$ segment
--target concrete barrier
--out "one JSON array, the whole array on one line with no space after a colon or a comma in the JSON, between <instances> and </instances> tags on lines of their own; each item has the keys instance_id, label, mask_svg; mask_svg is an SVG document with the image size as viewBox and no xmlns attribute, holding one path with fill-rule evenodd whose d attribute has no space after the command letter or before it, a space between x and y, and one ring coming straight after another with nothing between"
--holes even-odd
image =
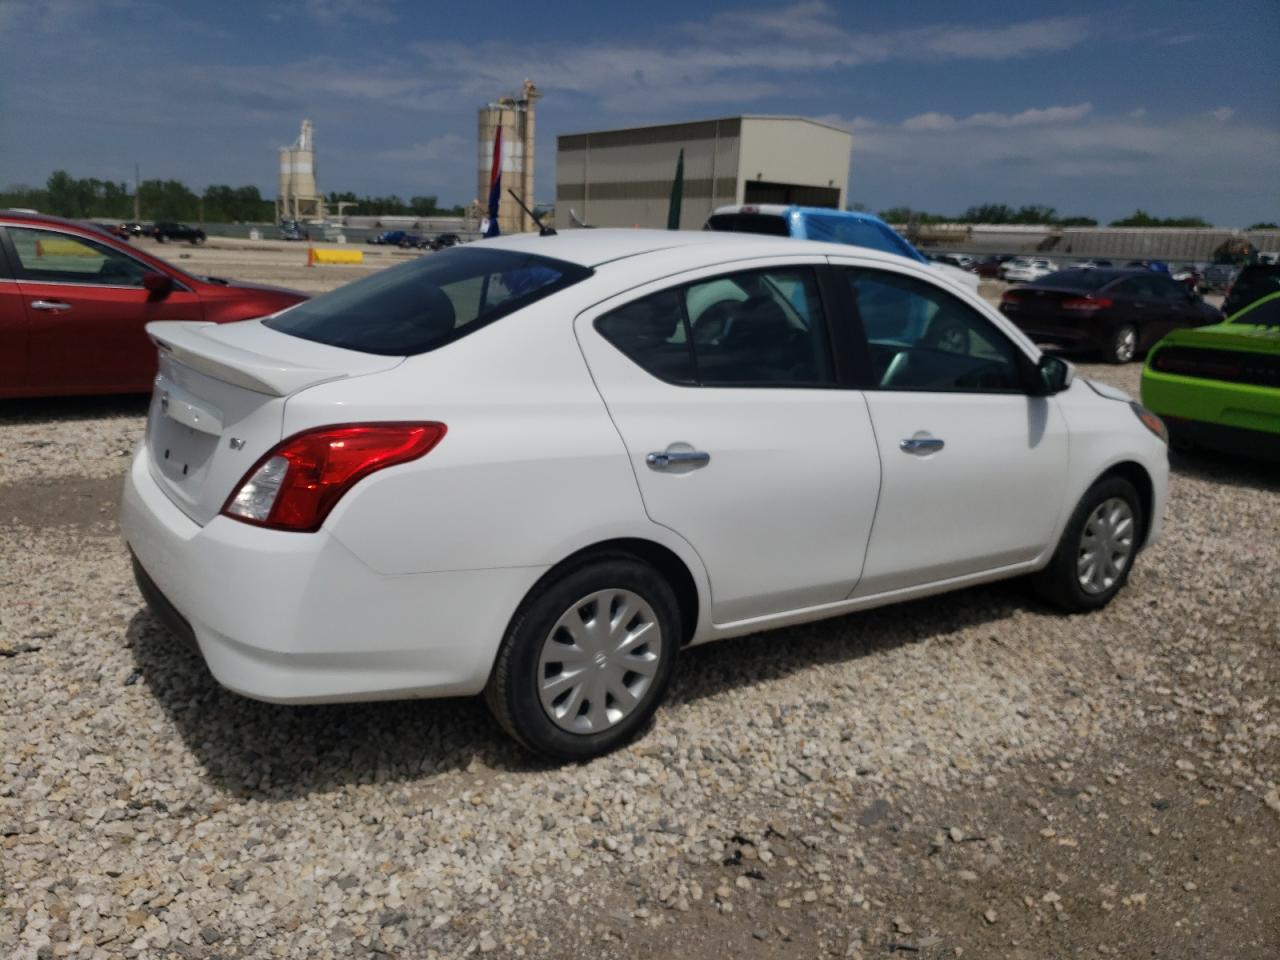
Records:
<instances>
[{"instance_id":1,"label":"concrete barrier","mask_svg":"<svg viewBox=\"0 0 1280 960\"><path fill-rule=\"evenodd\" d=\"M317 248L309 248L308 255L308 265L319 264L362 264L364 260L363 250L348 250Z\"/></svg>"}]
</instances>

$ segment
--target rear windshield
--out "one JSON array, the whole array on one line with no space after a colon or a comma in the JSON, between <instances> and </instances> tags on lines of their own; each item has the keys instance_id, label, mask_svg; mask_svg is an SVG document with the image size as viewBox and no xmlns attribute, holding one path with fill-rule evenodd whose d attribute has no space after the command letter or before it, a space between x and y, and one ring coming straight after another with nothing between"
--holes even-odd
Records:
<instances>
[{"instance_id":1,"label":"rear windshield","mask_svg":"<svg viewBox=\"0 0 1280 960\"><path fill-rule=\"evenodd\" d=\"M506 315L592 275L590 268L517 252L468 246L451 248L355 281L264 321L272 329L304 339L366 353L394 356L418 355L458 339Z\"/></svg>"},{"instance_id":2,"label":"rear windshield","mask_svg":"<svg viewBox=\"0 0 1280 960\"><path fill-rule=\"evenodd\" d=\"M1052 287L1075 290L1098 290L1116 278L1116 274L1096 269L1068 269L1050 274L1040 279L1037 286Z\"/></svg>"},{"instance_id":3,"label":"rear windshield","mask_svg":"<svg viewBox=\"0 0 1280 960\"><path fill-rule=\"evenodd\" d=\"M1273 297L1242 312L1237 313L1230 322L1245 324L1252 324L1262 326L1280 326L1280 297Z\"/></svg>"},{"instance_id":4,"label":"rear windshield","mask_svg":"<svg viewBox=\"0 0 1280 960\"><path fill-rule=\"evenodd\" d=\"M806 239L854 245L909 258L924 263L926 259L889 226L872 220L834 215L806 213L804 217Z\"/></svg>"},{"instance_id":5,"label":"rear windshield","mask_svg":"<svg viewBox=\"0 0 1280 960\"><path fill-rule=\"evenodd\" d=\"M714 231L740 232L778 236L790 236L787 219L779 215L760 214L732 213L712 215L708 220L707 229Z\"/></svg>"}]
</instances>

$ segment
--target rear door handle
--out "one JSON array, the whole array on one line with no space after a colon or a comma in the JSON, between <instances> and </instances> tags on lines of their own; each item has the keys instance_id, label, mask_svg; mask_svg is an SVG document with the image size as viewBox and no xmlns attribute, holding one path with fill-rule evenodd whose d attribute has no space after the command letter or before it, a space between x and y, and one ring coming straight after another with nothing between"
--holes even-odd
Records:
<instances>
[{"instance_id":1,"label":"rear door handle","mask_svg":"<svg viewBox=\"0 0 1280 960\"><path fill-rule=\"evenodd\" d=\"M698 467L706 465L710 460L710 453L698 451L671 450L662 452L650 452L646 457L646 464L653 470L664 470L674 465L684 465Z\"/></svg>"},{"instance_id":2,"label":"rear door handle","mask_svg":"<svg viewBox=\"0 0 1280 960\"><path fill-rule=\"evenodd\" d=\"M32 309L51 312L64 312L72 309L71 305L64 302L40 299L31 302Z\"/></svg>"},{"instance_id":3,"label":"rear door handle","mask_svg":"<svg viewBox=\"0 0 1280 960\"><path fill-rule=\"evenodd\" d=\"M900 449L905 452L917 455L926 455L943 449L945 443L943 439L928 437L914 437L900 440Z\"/></svg>"}]
</instances>

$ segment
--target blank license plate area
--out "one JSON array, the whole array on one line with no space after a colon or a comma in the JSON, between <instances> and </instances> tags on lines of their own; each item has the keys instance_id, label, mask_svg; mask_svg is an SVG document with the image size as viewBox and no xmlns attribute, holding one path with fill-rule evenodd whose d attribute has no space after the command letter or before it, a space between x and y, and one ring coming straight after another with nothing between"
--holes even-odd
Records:
<instances>
[{"instance_id":1,"label":"blank license plate area","mask_svg":"<svg viewBox=\"0 0 1280 960\"><path fill-rule=\"evenodd\" d=\"M198 487L216 450L220 437L194 428L170 415L179 403L187 402L185 395L162 377L157 380L149 413L148 432L148 448L153 463L168 481L181 488Z\"/></svg>"}]
</instances>

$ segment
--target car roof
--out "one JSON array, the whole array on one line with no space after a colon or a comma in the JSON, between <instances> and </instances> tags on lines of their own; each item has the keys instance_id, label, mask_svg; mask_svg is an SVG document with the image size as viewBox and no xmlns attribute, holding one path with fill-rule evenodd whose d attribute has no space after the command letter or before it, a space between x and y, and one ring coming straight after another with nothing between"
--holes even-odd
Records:
<instances>
[{"instance_id":1,"label":"car roof","mask_svg":"<svg viewBox=\"0 0 1280 960\"><path fill-rule=\"evenodd\" d=\"M621 259L670 250L682 249L723 252L731 258L746 256L783 256L807 253L823 256L831 255L848 256L851 249L896 261L917 263L904 257L847 245L757 234L712 231L588 228L566 230L550 236L529 233L502 236L470 244L535 254L588 267L595 267Z\"/></svg>"},{"instance_id":2,"label":"car roof","mask_svg":"<svg viewBox=\"0 0 1280 960\"><path fill-rule=\"evenodd\" d=\"M9 209L0 209L0 219L10 221L58 227L69 227L79 229L84 229L84 224L68 219L44 214L27 212Z\"/></svg>"}]
</instances>

